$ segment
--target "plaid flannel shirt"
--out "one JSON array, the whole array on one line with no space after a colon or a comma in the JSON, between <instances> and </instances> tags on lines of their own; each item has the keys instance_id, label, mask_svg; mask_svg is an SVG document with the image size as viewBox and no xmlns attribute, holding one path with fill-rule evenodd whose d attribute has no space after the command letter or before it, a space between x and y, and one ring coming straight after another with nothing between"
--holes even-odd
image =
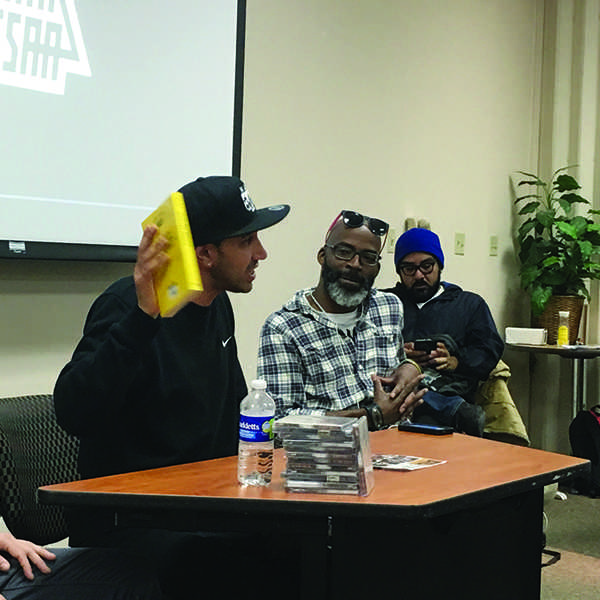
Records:
<instances>
[{"instance_id":1,"label":"plaid flannel shirt","mask_svg":"<svg viewBox=\"0 0 600 600\"><path fill-rule=\"evenodd\" d=\"M361 306L358 321L352 333L341 331L326 315L311 308L306 297L311 289L300 291L279 310L268 317L261 330L258 359L258 377L267 380L267 390L276 402L276 419L291 414L310 414L321 415L327 412L355 408L363 401L373 397L373 384L369 374L390 375L404 357L402 333L403 313L401 302L394 295L373 290Z\"/></svg>"}]
</instances>

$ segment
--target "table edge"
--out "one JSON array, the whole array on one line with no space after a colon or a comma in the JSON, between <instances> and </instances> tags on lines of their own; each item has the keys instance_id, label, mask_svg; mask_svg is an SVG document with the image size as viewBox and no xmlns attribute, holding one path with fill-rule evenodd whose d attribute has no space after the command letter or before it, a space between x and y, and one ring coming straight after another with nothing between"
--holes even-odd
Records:
<instances>
[{"instance_id":1,"label":"table edge","mask_svg":"<svg viewBox=\"0 0 600 600\"><path fill-rule=\"evenodd\" d=\"M420 504L372 503L367 495L362 502L347 502L347 496L330 494L319 494L316 500L314 494L290 493L290 498L253 498L174 495L58 490L51 485L39 487L38 498L42 504L84 508L101 508L113 511L130 510L162 511L167 510L250 513L254 515L269 514L304 515L355 515L359 512L366 517L375 515L413 518L438 516L478 505L483 501L491 502L531 491L542 490L546 486L590 470L591 463L586 461L544 473L535 475L459 495ZM140 495L144 495L144 501L140 502Z\"/></svg>"}]
</instances>

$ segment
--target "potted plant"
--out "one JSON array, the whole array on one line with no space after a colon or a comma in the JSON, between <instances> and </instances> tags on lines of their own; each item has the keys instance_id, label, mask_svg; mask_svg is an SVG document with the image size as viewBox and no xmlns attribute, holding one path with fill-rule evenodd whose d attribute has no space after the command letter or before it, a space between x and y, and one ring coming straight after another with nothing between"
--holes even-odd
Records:
<instances>
[{"instance_id":1,"label":"potted plant","mask_svg":"<svg viewBox=\"0 0 600 600\"><path fill-rule=\"evenodd\" d=\"M575 204L591 204L576 192L581 188L574 177L565 173L570 167L563 167L554 172L550 180L545 181L535 174L517 171L526 177L517 186L527 186L529 193L516 197L515 204L520 206L519 214L525 219L517 231L518 255L521 264L520 273L521 286L530 294L532 315L539 320L553 297L560 296L575 297L579 302L579 315L572 336L576 335L584 299L591 300L586 283L593 279L600 279L600 264L595 260L600 251L600 225L593 220L600 212L589 208L585 215L575 214ZM548 335L551 339L556 332L548 329Z\"/></svg>"}]
</instances>

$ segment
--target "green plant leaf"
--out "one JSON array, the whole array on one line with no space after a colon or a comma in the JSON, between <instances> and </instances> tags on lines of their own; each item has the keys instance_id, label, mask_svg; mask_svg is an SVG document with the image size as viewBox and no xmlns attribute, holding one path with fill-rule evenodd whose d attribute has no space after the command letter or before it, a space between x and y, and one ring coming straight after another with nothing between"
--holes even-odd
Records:
<instances>
[{"instance_id":1,"label":"green plant leaf","mask_svg":"<svg viewBox=\"0 0 600 600\"><path fill-rule=\"evenodd\" d=\"M570 204L582 203L583 204L590 204L590 202L579 195L574 193L565 193L560 197L561 201L566 201Z\"/></svg>"},{"instance_id":2,"label":"green plant leaf","mask_svg":"<svg viewBox=\"0 0 600 600\"><path fill-rule=\"evenodd\" d=\"M565 286L568 281L565 271L562 269L555 269L546 271L543 276L543 283L548 286L550 286L556 290L556 288L561 288L566 289Z\"/></svg>"},{"instance_id":3,"label":"green plant leaf","mask_svg":"<svg viewBox=\"0 0 600 600\"><path fill-rule=\"evenodd\" d=\"M557 199L559 205L567 217L570 215L572 208L571 204L567 201L565 201L561 198Z\"/></svg>"},{"instance_id":4,"label":"green plant leaf","mask_svg":"<svg viewBox=\"0 0 600 600\"><path fill-rule=\"evenodd\" d=\"M554 181L557 177L558 174L573 168L575 168L579 166L578 164L573 164L575 165L569 165L558 169L552 174L551 181Z\"/></svg>"},{"instance_id":5,"label":"green plant leaf","mask_svg":"<svg viewBox=\"0 0 600 600\"><path fill-rule=\"evenodd\" d=\"M516 172L526 176L529 177L533 178L534 182L523 181L519 182L519 186L526 183L539 184L545 185L545 182L542 180L535 174L518 170L520 171L516 171Z\"/></svg>"},{"instance_id":6,"label":"green plant leaf","mask_svg":"<svg viewBox=\"0 0 600 600\"><path fill-rule=\"evenodd\" d=\"M521 196L517 198L516 197L515 203L516 203L528 198L535 198L538 200L538 204L541 199L539 194L529 194Z\"/></svg>"},{"instance_id":7,"label":"green plant leaf","mask_svg":"<svg viewBox=\"0 0 600 600\"><path fill-rule=\"evenodd\" d=\"M551 228L555 221L556 217L554 211L550 210L539 210L537 216L537 220L543 227L547 228Z\"/></svg>"},{"instance_id":8,"label":"green plant leaf","mask_svg":"<svg viewBox=\"0 0 600 600\"><path fill-rule=\"evenodd\" d=\"M580 252L583 258L589 260L593 252L593 246L591 242L584 240L582 241L578 241L578 245L580 250Z\"/></svg>"},{"instance_id":9,"label":"green plant leaf","mask_svg":"<svg viewBox=\"0 0 600 600\"><path fill-rule=\"evenodd\" d=\"M563 221L564 222L557 222L556 225L557 229L563 233L571 238L576 239L577 237L577 231L576 227L571 224L567 222Z\"/></svg>"},{"instance_id":10,"label":"green plant leaf","mask_svg":"<svg viewBox=\"0 0 600 600\"><path fill-rule=\"evenodd\" d=\"M518 231L518 235L521 240L535 227L536 223L536 221L532 219L525 222L521 225Z\"/></svg>"},{"instance_id":11,"label":"green plant leaf","mask_svg":"<svg viewBox=\"0 0 600 600\"><path fill-rule=\"evenodd\" d=\"M540 180L520 180L522 181L518 182L518 186L525 185L531 185L539 187L546 187L546 183Z\"/></svg>"},{"instance_id":12,"label":"green plant leaf","mask_svg":"<svg viewBox=\"0 0 600 600\"><path fill-rule=\"evenodd\" d=\"M538 207L540 203L538 202L531 202L522 207L518 213L519 215L523 215L527 214L534 213Z\"/></svg>"},{"instance_id":13,"label":"green plant leaf","mask_svg":"<svg viewBox=\"0 0 600 600\"><path fill-rule=\"evenodd\" d=\"M540 271L536 266L529 266L531 267L526 267L521 270L521 278L524 289L527 289L532 283L538 279Z\"/></svg>"},{"instance_id":14,"label":"green plant leaf","mask_svg":"<svg viewBox=\"0 0 600 600\"><path fill-rule=\"evenodd\" d=\"M524 221L517 230L518 256L521 265L520 272L521 287L531 295L532 309L537 313L541 312L552 295L575 294L590 297L585 283L591 279L600 279L600 224L596 223L600 210L588 209L586 215L574 214L574 204L591 204L576 192L580 187L576 179L564 173L569 167L564 167L554 172L551 180L546 182L534 174L518 171L528 178L521 184L535 186L537 193L522 195L516 202L523 202L518 215L524 216Z\"/></svg>"},{"instance_id":15,"label":"green plant leaf","mask_svg":"<svg viewBox=\"0 0 600 600\"><path fill-rule=\"evenodd\" d=\"M575 179L571 176L567 174L558 175L554 181L553 186L558 190L556 191L562 192L571 190L580 189L581 187Z\"/></svg>"},{"instance_id":16,"label":"green plant leaf","mask_svg":"<svg viewBox=\"0 0 600 600\"><path fill-rule=\"evenodd\" d=\"M552 265L560 263L559 257L551 256L549 257L548 257L541 262L544 267L548 267Z\"/></svg>"},{"instance_id":17,"label":"green plant leaf","mask_svg":"<svg viewBox=\"0 0 600 600\"><path fill-rule=\"evenodd\" d=\"M533 314L538 316L542 313L546 306L549 300L552 295L552 288L548 287L537 287L531 291L531 302L532 310Z\"/></svg>"},{"instance_id":18,"label":"green plant leaf","mask_svg":"<svg viewBox=\"0 0 600 600\"><path fill-rule=\"evenodd\" d=\"M538 178L539 177L535 174L519 170L516 171L516 172L526 176L531 177L537 180Z\"/></svg>"},{"instance_id":19,"label":"green plant leaf","mask_svg":"<svg viewBox=\"0 0 600 600\"><path fill-rule=\"evenodd\" d=\"M587 219L585 217L578 215L571 219L570 223L575 230L575 237L580 238L585 235L588 229L589 224Z\"/></svg>"}]
</instances>

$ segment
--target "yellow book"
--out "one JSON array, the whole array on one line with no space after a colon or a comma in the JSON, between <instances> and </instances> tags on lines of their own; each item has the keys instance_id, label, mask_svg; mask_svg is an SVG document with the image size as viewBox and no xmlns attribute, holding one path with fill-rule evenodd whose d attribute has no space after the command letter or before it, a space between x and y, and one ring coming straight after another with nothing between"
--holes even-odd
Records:
<instances>
[{"instance_id":1,"label":"yellow book","mask_svg":"<svg viewBox=\"0 0 600 600\"><path fill-rule=\"evenodd\" d=\"M154 223L159 229L160 233L170 242L166 252L170 259L165 268L155 276L155 284L161 317L170 317L177 313L181 308L201 292L203 288L183 195L179 192L174 192L151 214L142 223L142 228Z\"/></svg>"}]
</instances>

